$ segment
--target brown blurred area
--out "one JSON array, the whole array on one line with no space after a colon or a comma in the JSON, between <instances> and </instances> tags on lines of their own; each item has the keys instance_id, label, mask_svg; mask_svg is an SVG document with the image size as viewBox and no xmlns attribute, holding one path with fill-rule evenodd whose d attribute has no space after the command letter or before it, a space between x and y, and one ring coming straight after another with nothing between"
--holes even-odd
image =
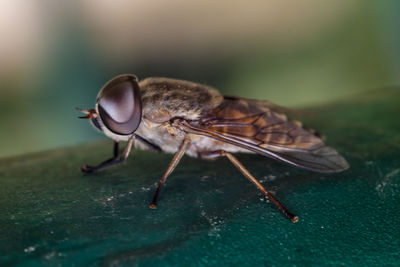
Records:
<instances>
[{"instance_id":1,"label":"brown blurred area","mask_svg":"<svg viewBox=\"0 0 400 267\"><path fill-rule=\"evenodd\" d=\"M0 3L0 104L1 135L0 144L0 156L7 156L79 143L101 137L87 123L77 119L76 106L88 108L93 106L97 92L104 83L115 75L123 73L135 73L141 78L152 76L164 76L190 80L211 85L218 88L223 93L261 99L268 99L280 105L297 106L318 105L350 97L355 94L399 84L399 28L400 20L397 16L400 6L396 1L367 2L360 0L319 1L315 0L287 1L183 1L179 0L165 1L104 1L84 0L79 2L42 0L33 2L25 1L4 1Z\"/></svg>"}]
</instances>

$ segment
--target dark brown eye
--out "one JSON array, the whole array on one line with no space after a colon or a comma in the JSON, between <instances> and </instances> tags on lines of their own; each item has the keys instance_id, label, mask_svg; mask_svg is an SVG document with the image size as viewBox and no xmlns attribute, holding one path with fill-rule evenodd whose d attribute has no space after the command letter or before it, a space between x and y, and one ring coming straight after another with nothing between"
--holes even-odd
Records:
<instances>
[{"instance_id":1,"label":"dark brown eye","mask_svg":"<svg viewBox=\"0 0 400 267\"><path fill-rule=\"evenodd\" d=\"M101 120L108 129L113 132L120 135L128 135L133 133L138 127L140 123L142 110L141 105L141 99L140 92L136 76L132 75L120 75L108 82L101 90L97 98L97 106L99 117L100 115Z\"/></svg>"}]
</instances>

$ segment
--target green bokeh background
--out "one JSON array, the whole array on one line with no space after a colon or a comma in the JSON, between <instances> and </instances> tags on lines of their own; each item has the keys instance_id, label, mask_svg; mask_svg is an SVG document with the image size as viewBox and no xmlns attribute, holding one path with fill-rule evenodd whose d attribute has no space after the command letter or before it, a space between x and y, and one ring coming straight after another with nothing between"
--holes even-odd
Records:
<instances>
[{"instance_id":1,"label":"green bokeh background","mask_svg":"<svg viewBox=\"0 0 400 267\"><path fill-rule=\"evenodd\" d=\"M135 73L141 78L152 76L164 76L186 79L215 86L223 93L261 99L268 99L278 104L294 107L303 107L347 98L358 93L400 84L400 21L397 15L400 8L399 1L338 1L327 4L314 0L290 2L278 5L276 1L256 1L241 5L222 2L187 3L179 1L148 3L144 1L118 1L112 6L105 1L58 2L43 0L34 4L2 3L0 24L3 38L0 47L0 116L1 125L0 152L1 157L65 146L96 139L103 138L84 122L76 119L79 113L73 109L77 106L87 108L93 107L97 92L105 82L117 74L126 73ZM254 11L259 11L255 15L245 16ZM159 19L154 25L149 23Z\"/></svg>"}]
</instances>

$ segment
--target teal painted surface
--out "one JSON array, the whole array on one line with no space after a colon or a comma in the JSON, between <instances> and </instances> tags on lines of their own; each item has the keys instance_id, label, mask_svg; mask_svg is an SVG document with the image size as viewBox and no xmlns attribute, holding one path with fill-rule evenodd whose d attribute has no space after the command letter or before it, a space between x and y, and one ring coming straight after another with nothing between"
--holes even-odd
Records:
<instances>
[{"instance_id":1,"label":"teal painted surface","mask_svg":"<svg viewBox=\"0 0 400 267\"><path fill-rule=\"evenodd\" d=\"M162 192L158 210L149 210L148 206L157 182L172 156L141 151L134 151L126 164L91 175L82 175L78 167L84 163L97 163L110 155L112 150L111 141L0 160L0 265L96 265L115 266L122 265L159 266L177 265L186 266L219 265L223 264L268 266L295 265L329 265L354 264L365 265L400 264L400 133L400 90L389 89L378 93L374 92L339 103L311 109L304 114L306 122L326 135L328 144L338 149L350 161L351 169L343 173L331 175L313 173L287 166L260 156L238 155L239 159L293 212L300 216L298 224L291 223L223 158L211 162L185 157L170 178Z\"/></svg>"}]
</instances>

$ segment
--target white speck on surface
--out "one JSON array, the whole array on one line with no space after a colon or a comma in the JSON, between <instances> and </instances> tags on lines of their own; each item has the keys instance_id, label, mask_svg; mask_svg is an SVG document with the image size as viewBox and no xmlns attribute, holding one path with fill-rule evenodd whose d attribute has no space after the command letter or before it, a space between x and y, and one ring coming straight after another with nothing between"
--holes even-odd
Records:
<instances>
[{"instance_id":1,"label":"white speck on surface","mask_svg":"<svg viewBox=\"0 0 400 267\"><path fill-rule=\"evenodd\" d=\"M30 253L36 250L36 247L32 246L30 246L24 249L25 254L26 253Z\"/></svg>"},{"instance_id":2,"label":"white speck on surface","mask_svg":"<svg viewBox=\"0 0 400 267\"><path fill-rule=\"evenodd\" d=\"M203 175L200 180L203 182L204 181L210 177L211 176L205 175Z\"/></svg>"},{"instance_id":3,"label":"white speck on surface","mask_svg":"<svg viewBox=\"0 0 400 267\"><path fill-rule=\"evenodd\" d=\"M395 169L387 174L379 181L378 182L375 188L379 196L379 197L384 198L387 196L393 196L397 194L398 192L399 187L400 187L398 182L395 180L400 178L400 167L399 169Z\"/></svg>"},{"instance_id":4,"label":"white speck on surface","mask_svg":"<svg viewBox=\"0 0 400 267\"><path fill-rule=\"evenodd\" d=\"M57 254L56 251L53 251L49 253L44 256L44 257L46 260L50 260L54 258Z\"/></svg>"},{"instance_id":5,"label":"white speck on surface","mask_svg":"<svg viewBox=\"0 0 400 267\"><path fill-rule=\"evenodd\" d=\"M211 227L210 231L208 233L209 236L220 237L220 236L219 232L221 231L224 224L224 221L220 219L220 218L216 216L212 216L208 215L207 214L203 209L200 214L207 220Z\"/></svg>"},{"instance_id":6,"label":"white speck on surface","mask_svg":"<svg viewBox=\"0 0 400 267\"><path fill-rule=\"evenodd\" d=\"M260 180L260 182L270 182L276 179L278 177L276 176L271 174L269 175L263 176Z\"/></svg>"}]
</instances>

